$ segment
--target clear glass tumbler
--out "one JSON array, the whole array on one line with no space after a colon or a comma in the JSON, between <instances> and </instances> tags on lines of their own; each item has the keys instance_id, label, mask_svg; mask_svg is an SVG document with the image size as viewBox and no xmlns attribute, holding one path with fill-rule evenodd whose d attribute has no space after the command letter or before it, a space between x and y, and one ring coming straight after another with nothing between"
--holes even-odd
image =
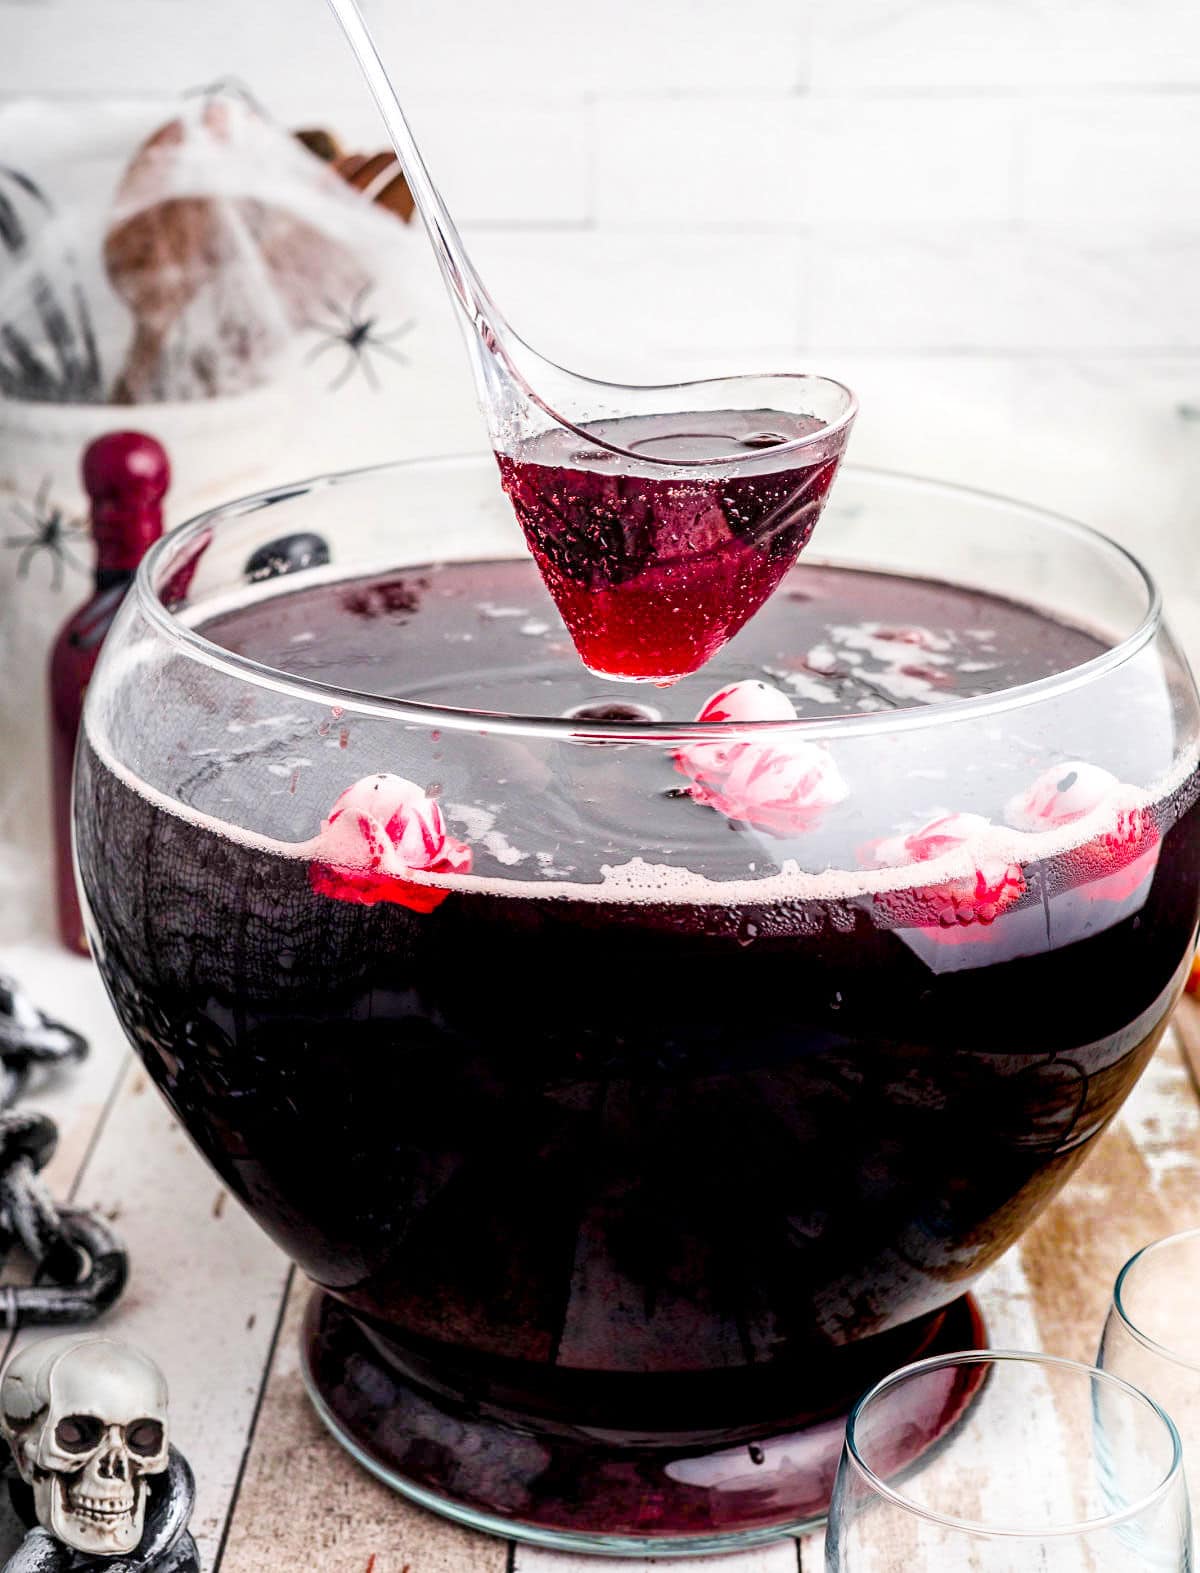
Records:
<instances>
[{"instance_id":1,"label":"clear glass tumbler","mask_svg":"<svg viewBox=\"0 0 1200 1573\"><path fill-rule=\"evenodd\" d=\"M1182 1232L1147 1245L1127 1262L1118 1276L1096 1363L1142 1389L1168 1410L1180 1433L1185 1453L1194 1470L1200 1469L1200 1321L1197 1317L1197 1297L1200 1292L1200 1228Z\"/></svg>"},{"instance_id":2,"label":"clear glass tumbler","mask_svg":"<svg viewBox=\"0 0 1200 1573\"><path fill-rule=\"evenodd\" d=\"M934 1358L897 1371L866 1394L851 1414L831 1510L827 1540L827 1573L917 1573L967 1569L980 1573L1126 1573L1146 1569L1184 1573L1192 1567L1190 1517L1178 1433L1162 1409L1134 1387L1104 1371L1042 1354L983 1352ZM928 1416L939 1406L952 1425L934 1445Z\"/></svg>"}]
</instances>

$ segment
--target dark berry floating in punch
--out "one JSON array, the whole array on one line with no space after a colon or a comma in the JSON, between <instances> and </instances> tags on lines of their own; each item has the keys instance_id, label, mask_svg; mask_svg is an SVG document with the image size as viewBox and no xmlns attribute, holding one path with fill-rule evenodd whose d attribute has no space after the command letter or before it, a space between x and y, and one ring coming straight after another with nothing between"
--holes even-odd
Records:
<instances>
[{"instance_id":1,"label":"dark berry floating in punch","mask_svg":"<svg viewBox=\"0 0 1200 1573\"><path fill-rule=\"evenodd\" d=\"M822 432L821 420L768 410L628 417L587 426L596 447L562 428L523 446L518 457L497 453L502 480L551 595L584 663L596 674L664 684L699 669L761 608L811 537L843 451L846 428L800 451L790 445ZM728 462L740 452L755 463L740 474ZM764 454L780 449L776 466L763 465ZM703 462L721 460L720 469L706 474Z\"/></svg>"},{"instance_id":2,"label":"dark berry floating in punch","mask_svg":"<svg viewBox=\"0 0 1200 1573\"><path fill-rule=\"evenodd\" d=\"M245 577L252 582L300 571L307 568L327 565L330 559L327 542L321 536L311 532L300 532L267 543L254 551L245 564Z\"/></svg>"}]
</instances>

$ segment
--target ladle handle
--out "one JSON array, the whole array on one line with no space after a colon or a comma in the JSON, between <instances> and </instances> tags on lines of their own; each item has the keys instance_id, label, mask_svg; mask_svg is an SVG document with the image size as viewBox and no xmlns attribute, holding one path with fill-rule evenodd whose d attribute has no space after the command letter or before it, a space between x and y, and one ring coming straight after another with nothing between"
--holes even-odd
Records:
<instances>
[{"instance_id":1,"label":"ladle handle","mask_svg":"<svg viewBox=\"0 0 1200 1573\"><path fill-rule=\"evenodd\" d=\"M465 311L480 345L495 355L498 349L506 358L506 328L471 261L455 225L431 177L407 121L394 88L356 0L328 0L349 43L379 109L417 207L430 238L438 264L455 298Z\"/></svg>"}]
</instances>

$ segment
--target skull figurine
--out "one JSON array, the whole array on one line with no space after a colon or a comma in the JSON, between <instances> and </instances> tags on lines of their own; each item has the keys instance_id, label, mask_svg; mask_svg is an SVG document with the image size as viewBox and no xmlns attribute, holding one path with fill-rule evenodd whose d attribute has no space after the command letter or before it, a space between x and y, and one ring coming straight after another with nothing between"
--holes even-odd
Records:
<instances>
[{"instance_id":1,"label":"skull figurine","mask_svg":"<svg viewBox=\"0 0 1200 1573\"><path fill-rule=\"evenodd\" d=\"M129 1345L106 1338L69 1336L41 1340L16 1354L0 1379L0 1424L22 1479L32 1487L38 1522L69 1547L100 1557L135 1551L142 1538L146 1507L147 1477L162 1473L168 1466L167 1393L164 1377L151 1359Z\"/></svg>"}]
</instances>

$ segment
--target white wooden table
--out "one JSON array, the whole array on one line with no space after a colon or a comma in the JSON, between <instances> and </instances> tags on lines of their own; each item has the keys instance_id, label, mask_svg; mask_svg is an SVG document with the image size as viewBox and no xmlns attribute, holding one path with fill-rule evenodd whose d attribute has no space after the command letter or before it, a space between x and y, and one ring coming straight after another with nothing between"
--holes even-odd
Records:
<instances>
[{"instance_id":1,"label":"white wooden table","mask_svg":"<svg viewBox=\"0 0 1200 1573\"><path fill-rule=\"evenodd\" d=\"M194 1150L129 1052L91 964L49 948L0 949L0 969L11 970L48 1010L87 1033L94 1049L88 1062L28 1100L60 1122L61 1143L46 1175L55 1196L98 1209L117 1226L132 1253L132 1284L105 1326L143 1346L162 1363L171 1387L172 1434L195 1468L200 1493L193 1525L206 1573L569 1573L646 1569L648 1562L602 1563L509 1544L452 1526L407 1503L358 1468L325 1433L306 1402L298 1367L297 1325L307 1290L278 1251L245 1216ZM1200 1009L1187 1001L1119 1120L1025 1240L984 1279L980 1292L993 1343L1092 1359L1116 1270L1139 1245L1177 1228L1200 1224L1200 1105L1192 1066L1200 1067ZM819 1573L823 1563L819 1535L709 1562L673 1562L676 1573ZM7 1555L19 1536L14 1521L0 1519L0 1554Z\"/></svg>"}]
</instances>

